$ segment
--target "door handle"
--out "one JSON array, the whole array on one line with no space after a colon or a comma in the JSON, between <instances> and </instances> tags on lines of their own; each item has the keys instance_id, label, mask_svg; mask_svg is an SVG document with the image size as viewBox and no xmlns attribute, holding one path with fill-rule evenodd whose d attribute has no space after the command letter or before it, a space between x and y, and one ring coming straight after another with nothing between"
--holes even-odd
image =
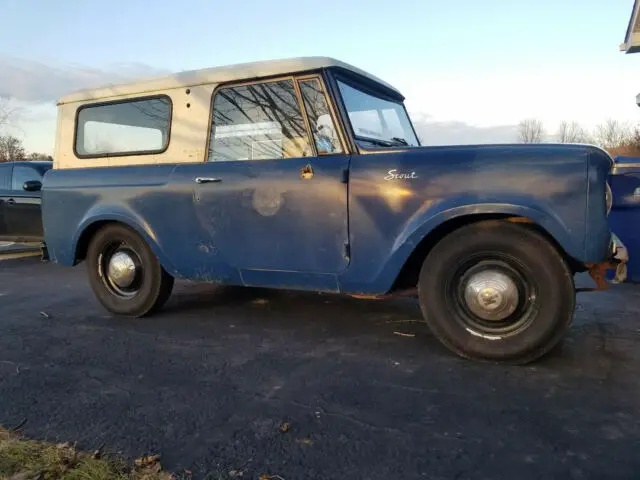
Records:
<instances>
[{"instance_id":1,"label":"door handle","mask_svg":"<svg viewBox=\"0 0 640 480\"><path fill-rule=\"evenodd\" d=\"M5 202L9 205L15 205L16 202L15 201L12 197Z\"/></svg>"},{"instance_id":2,"label":"door handle","mask_svg":"<svg viewBox=\"0 0 640 480\"><path fill-rule=\"evenodd\" d=\"M205 177L196 177L194 181L198 184L212 183L216 183L221 182L221 178Z\"/></svg>"}]
</instances>

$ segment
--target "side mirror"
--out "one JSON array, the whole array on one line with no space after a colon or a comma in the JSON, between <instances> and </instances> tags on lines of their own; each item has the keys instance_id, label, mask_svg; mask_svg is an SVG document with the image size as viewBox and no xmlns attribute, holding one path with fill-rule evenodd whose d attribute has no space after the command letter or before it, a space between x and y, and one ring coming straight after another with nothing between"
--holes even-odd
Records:
<instances>
[{"instance_id":1,"label":"side mirror","mask_svg":"<svg viewBox=\"0 0 640 480\"><path fill-rule=\"evenodd\" d=\"M23 185L23 190L31 192L40 191L42 187L42 183L40 181L36 180L29 180L31 181L26 181Z\"/></svg>"}]
</instances>

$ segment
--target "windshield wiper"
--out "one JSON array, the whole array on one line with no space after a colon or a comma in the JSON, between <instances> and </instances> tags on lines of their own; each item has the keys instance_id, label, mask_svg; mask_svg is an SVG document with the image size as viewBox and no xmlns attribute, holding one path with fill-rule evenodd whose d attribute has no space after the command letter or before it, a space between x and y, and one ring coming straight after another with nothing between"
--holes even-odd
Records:
<instances>
[{"instance_id":1,"label":"windshield wiper","mask_svg":"<svg viewBox=\"0 0 640 480\"><path fill-rule=\"evenodd\" d=\"M388 140L381 139L362 136L355 136L356 140L360 140L364 141L378 145L387 147L398 146L408 146L408 142L404 139L399 137L393 137L392 139Z\"/></svg>"},{"instance_id":2,"label":"windshield wiper","mask_svg":"<svg viewBox=\"0 0 640 480\"><path fill-rule=\"evenodd\" d=\"M407 141L403 138L397 137L392 137L392 140L399 144L407 146L409 145Z\"/></svg>"}]
</instances>

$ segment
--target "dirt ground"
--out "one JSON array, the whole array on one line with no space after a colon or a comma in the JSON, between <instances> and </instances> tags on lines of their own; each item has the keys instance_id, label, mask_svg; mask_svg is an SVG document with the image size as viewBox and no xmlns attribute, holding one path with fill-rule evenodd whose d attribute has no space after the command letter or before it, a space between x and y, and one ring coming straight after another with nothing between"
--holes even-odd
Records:
<instances>
[{"instance_id":1,"label":"dirt ground","mask_svg":"<svg viewBox=\"0 0 640 480\"><path fill-rule=\"evenodd\" d=\"M607 292L579 294L575 321L563 345L542 361L526 367L506 367L460 360L441 347L422 322L415 300L370 301L307 293L219 287L180 282L166 308L156 317L140 320L112 319L95 301L87 284L84 267L66 268L25 258L0 262L0 424L11 426L27 419L23 432L31 438L76 442L87 451L106 443L108 449L130 456L161 452L165 469L191 469L194 478L256 478L265 473L287 479L587 479L638 479L640 474L640 285L621 285Z\"/></svg>"}]
</instances>

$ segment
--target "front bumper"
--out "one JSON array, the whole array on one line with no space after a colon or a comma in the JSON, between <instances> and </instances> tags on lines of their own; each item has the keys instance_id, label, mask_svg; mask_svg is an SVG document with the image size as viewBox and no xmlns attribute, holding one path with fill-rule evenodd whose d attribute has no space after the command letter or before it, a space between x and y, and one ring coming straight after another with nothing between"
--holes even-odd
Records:
<instances>
[{"instance_id":1,"label":"front bumper","mask_svg":"<svg viewBox=\"0 0 640 480\"><path fill-rule=\"evenodd\" d=\"M591 264L587 266L590 275L598 287L590 290L605 290L609 288L607 280L607 271L612 270L616 273L610 283L616 284L623 283L627 277L627 265L629 258L628 249L616 235L612 233L611 244L609 258L604 262L597 264Z\"/></svg>"}]
</instances>

